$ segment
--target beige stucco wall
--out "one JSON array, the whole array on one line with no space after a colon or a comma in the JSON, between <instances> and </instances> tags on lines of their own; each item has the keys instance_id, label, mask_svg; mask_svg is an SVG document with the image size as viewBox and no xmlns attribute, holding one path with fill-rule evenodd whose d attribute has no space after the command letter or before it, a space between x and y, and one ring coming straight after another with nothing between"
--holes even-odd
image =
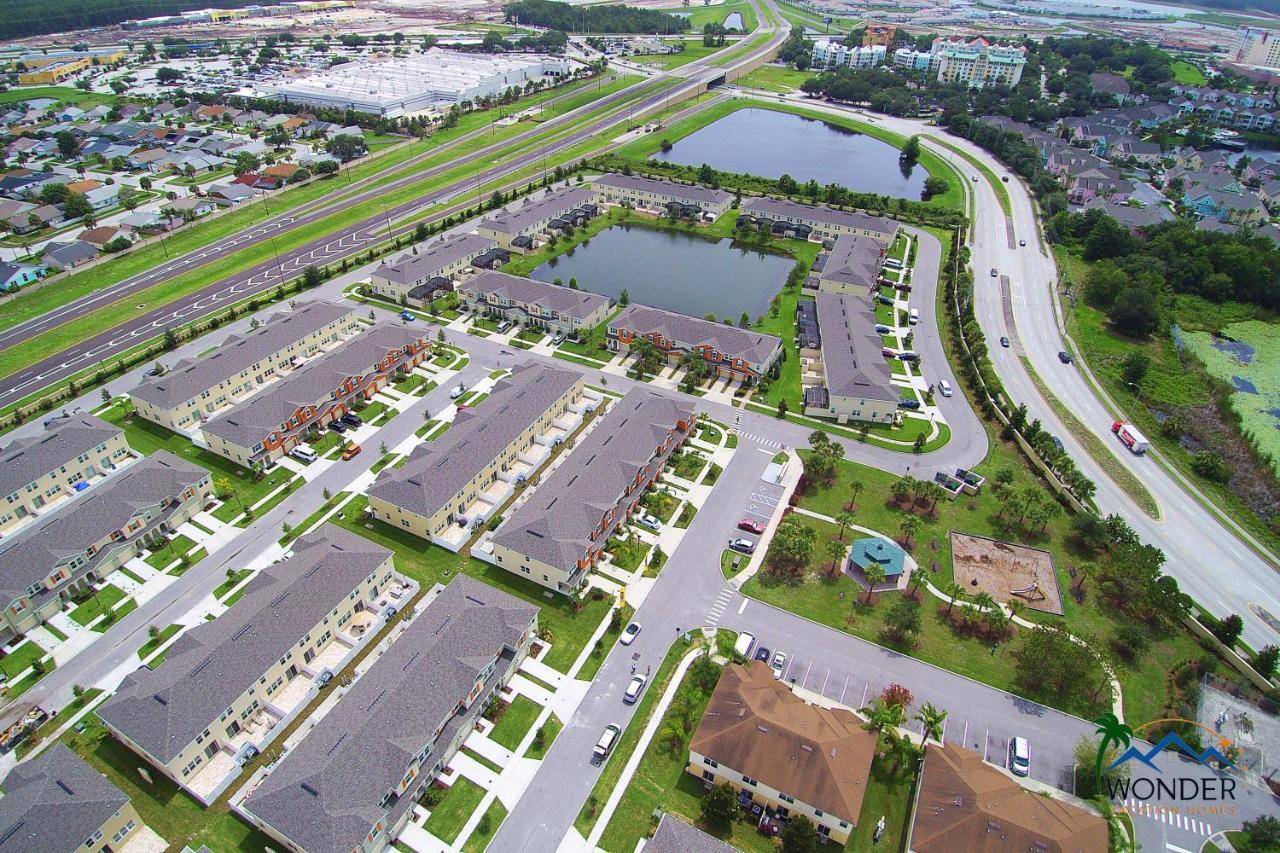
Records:
<instances>
[{"instance_id":1,"label":"beige stucco wall","mask_svg":"<svg viewBox=\"0 0 1280 853\"><path fill-rule=\"evenodd\" d=\"M75 495L74 483L108 472L110 465L119 465L122 460L132 453L123 432L77 458L73 458L29 484L0 500L0 534L12 527L28 515L39 513L53 500L62 495Z\"/></svg>"}]
</instances>

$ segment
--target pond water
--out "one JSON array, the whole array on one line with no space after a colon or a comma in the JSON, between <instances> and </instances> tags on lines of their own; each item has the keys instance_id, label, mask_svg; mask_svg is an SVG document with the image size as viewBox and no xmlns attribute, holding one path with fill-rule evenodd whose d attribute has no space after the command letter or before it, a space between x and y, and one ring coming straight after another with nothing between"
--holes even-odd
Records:
<instances>
[{"instance_id":1,"label":"pond water","mask_svg":"<svg viewBox=\"0 0 1280 853\"><path fill-rule=\"evenodd\" d=\"M744 30L744 20L742 14L738 12L733 12L726 17L723 23L724 27L729 30Z\"/></svg>"},{"instance_id":2,"label":"pond water","mask_svg":"<svg viewBox=\"0 0 1280 853\"><path fill-rule=\"evenodd\" d=\"M789 258L745 248L728 239L709 239L682 232L640 226L620 225L606 229L570 254L561 255L533 270L531 278L549 283L559 276L565 284L575 277L581 288L617 299L625 288L631 301L699 317L712 313L737 320L745 310L753 320L767 311L772 297L781 289L794 262Z\"/></svg>"},{"instance_id":3,"label":"pond water","mask_svg":"<svg viewBox=\"0 0 1280 853\"><path fill-rule=\"evenodd\" d=\"M802 183L814 178L821 184L837 183L851 190L920 200L928 174L922 166L905 166L900 163L898 149L880 140L814 119L773 110L751 108L738 110L674 143L670 151L656 153L654 158L695 167L706 163L720 170L773 178L786 174Z\"/></svg>"}]
</instances>

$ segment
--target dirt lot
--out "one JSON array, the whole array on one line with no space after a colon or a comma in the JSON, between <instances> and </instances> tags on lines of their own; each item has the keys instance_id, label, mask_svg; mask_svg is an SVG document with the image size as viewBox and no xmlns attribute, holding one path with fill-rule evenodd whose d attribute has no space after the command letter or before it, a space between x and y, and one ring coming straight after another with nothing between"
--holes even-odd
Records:
<instances>
[{"instance_id":1,"label":"dirt lot","mask_svg":"<svg viewBox=\"0 0 1280 853\"><path fill-rule=\"evenodd\" d=\"M1029 608L1062 616L1063 610L1051 553L1047 551L973 535L951 532L955 581L971 596L985 591L998 602L1006 603L1012 599L1020 600ZM1024 591L1023 595L1015 595L1014 590ZM1038 587L1038 592L1031 591L1031 587Z\"/></svg>"}]
</instances>

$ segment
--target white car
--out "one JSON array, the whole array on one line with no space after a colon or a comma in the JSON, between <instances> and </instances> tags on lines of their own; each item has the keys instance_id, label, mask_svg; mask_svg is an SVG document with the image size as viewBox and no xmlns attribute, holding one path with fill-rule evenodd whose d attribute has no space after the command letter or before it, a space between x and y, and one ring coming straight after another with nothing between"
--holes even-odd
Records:
<instances>
[{"instance_id":1,"label":"white car","mask_svg":"<svg viewBox=\"0 0 1280 853\"><path fill-rule=\"evenodd\" d=\"M637 622L630 622L623 631L619 639L620 644L624 646L628 646L632 644L641 630L641 625Z\"/></svg>"},{"instance_id":2,"label":"white car","mask_svg":"<svg viewBox=\"0 0 1280 853\"><path fill-rule=\"evenodd\" d=\"M1015 737L1009 741L1009 750L1008 769L1015 775L1025 777L1029 775L1030 769L1030 755L1029 744L1025 738Z\"/></svg>"},{"instance_id":3,"label":"white car","mask_svg":"<svg viewBox=\"0 0 1280 853\"><path fill-rule=\"evenodd\" d=\"M457 399L463 395L467 391L465 384L460 383L450 391L450 399Z\"/></svg>"},{"instance_id":4,"label":"white car","mask_svg":"<svg viewBox=\"0 0 1280 853\"><path fill-rule=\"evenodd\" d=\"M635 520L640 524L652 530L657 531L661 528L661 521L654 515L646 513L641 513L636 516Z\"/></svg>"},{"instance_id":5,"label":"white car","mask_svg":"<svg viewBox=\"0 0 1280 853\"><path fill-rule=\"evenodd\" d=\"M771 668L774 674L775 678L781 679L785 668L787 657L786 652L778 651L775 654L771 663Z\"/></svg>"},{"instance_id":6,"label":"white car","mask_svg":"<svg viewBox=\"0 0 1280 853\"><path fill-rule=\"evenodd\" d=\"M632 679L624 694L624 702L628 704L632 704L636 702L647 683L647 677L643 674L637 674Z\"/></svg>"},{"instance_id":7,"label":"white car","mask_svg":"<svg viewBox=\"0 0 1280 853\"><path fill-rule=\"evenodd\" d=\"M943 379L939 381L938 386L939 391L943 397L951 397L953 393L953 389L948 380Z\"/></svg>"}]
</instances>

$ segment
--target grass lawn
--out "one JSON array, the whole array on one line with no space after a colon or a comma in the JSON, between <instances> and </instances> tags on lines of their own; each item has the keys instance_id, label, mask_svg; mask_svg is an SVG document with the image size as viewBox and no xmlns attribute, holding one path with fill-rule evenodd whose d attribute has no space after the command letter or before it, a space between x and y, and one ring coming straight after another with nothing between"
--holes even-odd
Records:
<instances>
[{"instance_id":1,"label":"grass lawn","mask_svg":"<svg viewBox=\"0 0 1280 853\"><path fill-rule=\"evenodd\" d=\"M215 598L221 600L231 590L252 572L247 569L241 569L230 572L226 580L214 590L214 594Z\"/></svg>"},{"instance_id":2,"label":"grass lawn","mask_svg":"<svg viewBox=\"0 0 1280 853\"><path fill-rule=\"evenodd\" d=\"M544 662L563 672L570 667L610 607L609 601L586 598L581 609L575 613L573 603L566 597L558 595L551 599L544 598L545 588L484 562L462 554L455 554L380 521L364 520L367 498L359 496L346 505L343 519L333 518L334 523L393 550L396 569L421 583L424 589L437 582L445 583L460 571L540 607L540 634L553 645Z\"/></svg>"},{"instance_id":3,"label":"grass lawn","mask_svg":"<svg viewBox=\"0 0 1280 853\"><path fill-rule=\"evenodd\" d=\"M801 83L813 76L813 72L805 71L799 71L789 67L772 64L768 64L756 69L738 80L738 85L748 88L756 88L778 93L789 93L798 90Z\"/></svg>"},{"instance_id":4,"label":"grass lawn","mask_svg":"<svg viewBox=\"0 0 1280 853\"><path fill-rule=\"evenodd\" d=\"M687 10L679 10L689 12L688 19L691 24L691 32L701 32L704 24L709 23L718 23L723 24L730 14L736 12L742 15L745 31L750 32L758 26L754 8L748 2L727 2L721 5L711 6L694 6Z\"/></svg>"},{"instance_id":5,"label":"grass lawn","mask_svg":"<svg viewBox=\"0 0 1280 853\"><path fill-rule=\"evenodd\" d=\"M659 54L628 57L629 61L665 70L677 67L702 59L728 47L732 43L727 43L719 47L708 47L697 41L675 40L666 40L668 44L685 44L685 49L681 52L663 55Z\"/></svg>"},{"instance_id":6,"label":"grass lawn","mask_svg":"<svg viewBox=\"0 0 1280 853\"><path fill-rule=\"evenodd\" d=\"M679 516L676 521L675 526L682 529L688 528L696 514L697 510L692 503L686 502Z\"/></svg>"},{"instance_id":7,"label":"grass lawn","mask_svg":"<svg viewBox=\"0 0 1280 853\"><path fill-rule=\"evenodd\" d=\"M57 716L51 718L35 730L30 737L20 743L16 750L19 761L63 725L83 708L102 694L102 689L92 688L85 691L59 710Z\"/></svg>"},{"instance_id":8,"label":"grass lawn","mask_svg":"<svg viewBox=\"0 0 1280 853\"><path fill-rule=\"evenodd\" d=\"M97 593L71 611L70 617L80 625L87 626L96 618L112 609L113 605L125 598L124 591L110 584L105 584Z\"/></svg>"},{"instance_id":9,"label":"grass lawn","mask_svg":"<svg viewBox=\"0 0 1280 853\"><path fill-rule=\"evenodd\" d=\"M625 540L615 537L608 542L607 549L613 557L613 564L624 571L633 571L638 567L651 546L635 537L631 537Z\"/></svg>"},{"instance_id":10,"label":"grass lawn","mask_svg":"<svg viewBox=\"0 0 1280 853\"><path fill-rule=\"evenodd\" d=\"M502 769L498 764L479 753L469 748L465 747L460 752L495 774L500 773Z\"/></svg>"},{"instance_id":11,"label":"grass lawn","mask_svg":"<svg viewBox=\"0 0 1280 853\"><path fill-rule=\"evenodd\" d=\"M162 570L174 561L195 548L196 543L185 535L179 534L172 537L169 544L150 554L145 561L154 568Z\"/></svg>"},{"instance_id":12,"label":"grass lawn","mask_svg":"<svg viewBox=\"0 0 1280 853\"><path fill-rule=\"evenodd\" d=\"M21 673L29 668L38 660L45 656L45 651L33 641L28 640L23 642L11 653L0 659L0 671L10 680L14 679Z\"/></svg>"},{"instance_id":13,"label":"grass lawn","mask_svg":"<svg viewBox=\"0 0 1280 853\"><path fill-rule=\"evenodd\" d=\"M564 725L553 713L539 730L542 734L541 744L536 736L525 756L526 758L543 759Z\"/></svg>"},{"instance_id":14,"label":"grass lawn","mask_svg":"<svg viewBox=\"0 0 1280 853\"><path fill-rule=\"evenodd\" d=\"M505 711L490 733L490 738L507 749L514 751L525 737L543 708L524 695L517 695L515 699Z\"/></svg>"},{"instance_id":15,"label":"grass lawn","mask_svg":"<svg viewBox=\"0 0 1280 853\"><path fill-rule=\"evenodd\" d=\"M1174 83L1196 86L1205 86L1208 80L1200 68L1184 60L1175 60L1170 64Z\"/></svg>"},{"instance_id":16,"label":"grass lawn","mask_svg":"<svg viewBox=\"0 0 1280 853\"><path fill-rule=\"evenodd\" d=\"M435 806L427 805L431 813L424 826L426 830L447 843L452 844L483 798L485 793L483 788L460 775Z\"/></svg>"},{"instance_id":17,"label":"grass lawn","mask_svg":"<svg viewBox=\"0 0 1280 853\"><path fill-rule=\"evenodd\" d=\"M153 653L170 638L180 631L182 626L178 624L171 624L160 630L156 636L147 640L139 650L138 653L139 660L145 660L149 655Z\"/></svg>"},{"instance_id":18,"label":"grass lawn","mask_svg":"<svg viewBox=\"0 0 1280 853\"><path fill-rule=\"evenodd\" d=\"M630 623L635 611L630 604L622 606L614 629L612 620L576 675L576 679L589 681L593 679L603 664L609 652L617 641L626 625Z\"/></svg>"},{"instance_id":19,"label":"grass lawn","mask_svg":"<svg viewBox=\"0 0 1280 853\"><path fill-rule=\"evenodd\" d=\"M463 853L483 853L486 849L508 814L507 810L500 800L495 797L462 848Z\"/></svg>"},{"instance_id":20,"label":"grass lawn","mask_svg":"<svg viewBox=\"0 0 1280 853\"><path fill-rule=\"evenodd\" d=\"M280 545L285 545L309 531L319 520L323 515L333 509L348 493L342 492L332 496L318 509L301 522L293 526L280 540Z\"/></svg>"}]
</instances>

